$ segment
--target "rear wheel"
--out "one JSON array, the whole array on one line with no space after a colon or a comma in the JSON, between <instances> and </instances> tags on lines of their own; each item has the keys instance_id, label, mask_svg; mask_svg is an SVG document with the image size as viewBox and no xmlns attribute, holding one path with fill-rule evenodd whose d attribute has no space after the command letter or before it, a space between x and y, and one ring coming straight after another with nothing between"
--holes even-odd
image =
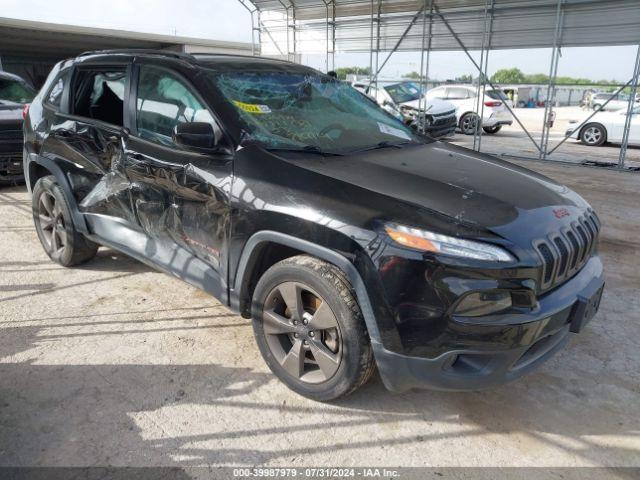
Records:
<instances>
[{"instance_id":1,"label":"rear wheel","mask_svg":"<svg viewBox=\"0 0 640 480\"><path fill-rule=\"evenodd\" d=\"M39 239L45 251L52 260L66 267L82 263L94 257L99 246L87 239L75 229L72 221L70 208L62 191L53 176L47 176L39 179L34 186L32 196L32 209L34 222Z\"/></svg>"},{"instance_id":2,"label":"rear wheel","mask_svg":"<svg viewBox=\"0 0 640 480\"><path fill-rule=\"evenodd\" d=\"M604 126L598 123L589 123L582 128L580 135L580 139L583 144L591 146L599 146L603 144L606 140L607 134L606 130Z\"/></svg>"},{"instance_id":3,"label":"rear wheel","mask_svg":"<svg viewBox=\"0 0 640 480\"><path fill-rule=\"evenodd\" d=\"M374 369L373 356L362 314L344 274L334 266L313 257L302 255L283 260L265 272L256 286L252 310L254 332L258 346L266 363L277 377L290 388L301 395L320 401L332 400L353 392L369 379Z\"/></svg>"},{"instance_id":4,"label":"rear wheel","mask_svg":"<svg viewBox=\"0 0 640 480\"><path fill-rule=\"evenodd\" d=\"M477 114L469 112L463 115L460 121L459 125L462 132L467 135L472 135L479 130L480 126L479 118Z\"/></svg>"},{"instance_id":5,"label":"rear wheel","mask_svg":"<svg viewBox=\"0 0 640 480\"><path fill-rule=\"evenodd\" d=\"M500 131L502 127L501 125L496 125L498 126L488 127L483 127L484 132L485 132L488 134L494 134Z\"/></svg>"}]
</instances>

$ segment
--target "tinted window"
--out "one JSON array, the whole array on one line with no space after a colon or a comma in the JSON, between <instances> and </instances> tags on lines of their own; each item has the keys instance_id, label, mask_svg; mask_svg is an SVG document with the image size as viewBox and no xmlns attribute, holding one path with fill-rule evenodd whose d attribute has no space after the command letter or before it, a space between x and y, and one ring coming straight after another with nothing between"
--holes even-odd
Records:
<instances>
[{"instance_id":1,"label":"tinted window","mask_svg":"<svg viewBox=\"0 0 640 480\"><path fill-rule=\"evenodd\" d=\"M62 97L66 83L68 82L69 76L69 72L68 70L63 73L54 81L53 85L48 94L46 98L46 102L51 105L59 108L61 103Z\"/></svg>"},{"instance_id":2,"label":"tinted window","mask_svg":"<svg viewBox=\"0 0 640 480\"><path fill-rule=\"evenodd\" d=\"M124 69L95 71L91 70L79 70L74 85L73 114L120 126L123 126L124 95L126 79L126 70Z\"/></svg>"},{"instance_id":3,"label":"tinted window","mask_svg":"<svg viewBox=\"0 0 640 480\"><path fill-rule=\"evenodd\" d=\"M447 93L446 98L449 99L464 99L469 97L470 95L468 90L463 88L447 88Z\"/></svg>"},{"instance_id":4,"label":"tinted window","mask_svg":"<svg viewBox=\"0 0 640 480\"><path fill-rule=\"evenodd\" d=\"M191 89L175 75L163 69L141 66L138 86L136 124L139 136L146 139L167 145L173 145L172 136L174 129L178 124L188 122L203 122L210 123L217 130L215 121L207 109L197 98Z\"/></svg>"},{"instance_id":5,"label":"tinted window","mask_svg":"<svg viewBox=\"0 0 640 480\"><path fill-rule=\"evenodd\" d=\"M32 101L35 94L34 90L24 82L14 79L0 78L0 101L6 101L18 103L28 103Z\"/></svg>"},{"instance_id":6,"label":"tinted window","mask_svg":"<svg viewBox=\"0 0 640 480\"><path fill-rule=\"evenodd\" d=\"M500 90L486 90L485 92L487 96L488 96L493 99L498 100L507 100L507 98L504 92Z\"/></svg>"},{"instance_id":7,"label":"tinted window","mask_svg":"<svg viewBox=\"0 0 640 480\"><path fill-rule=\"evenodd\" d=\"M399 103L398 104L410 101L419 99L421 97L420 92L420 88L416 85L412 83L403 83L391 85L384 87L395 103Z\"/></svg>"}]
</instances>

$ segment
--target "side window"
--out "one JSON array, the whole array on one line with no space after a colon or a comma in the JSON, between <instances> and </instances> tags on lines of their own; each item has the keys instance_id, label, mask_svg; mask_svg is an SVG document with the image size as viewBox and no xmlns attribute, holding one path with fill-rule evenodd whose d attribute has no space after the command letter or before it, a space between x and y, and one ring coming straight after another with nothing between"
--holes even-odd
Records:
<instances>
[{"instance_id":1,"label":"side window","mask_svg":"<svg viewBox=\"0 0 640 480\"><path fill-rule=\"evenodd\" d=\"M469 93L466 89L462 88L448 88L446 98L449 99L465 99L469 97Z\"/></svg>"},{"instance_id":2,"label":"side window","mask_svg":"<svg viewBox=\"0 0 640 480\"><path fill-rule=\"evenodd\" d=\"M76 115L120 126L123 126L124 96L126 77L126 69L97 70L79 70L73 85L73 102L72 113Z\"/></svg>"},{"instance_id":3,"label":"side window","mask_svg":"<svg viewBox=\"0 0 640 480\"><path fill-rule=\"evenodd\" d=\"M136 124L139 137L169 146L174 145L172 135L176 126L181 123L190 122L204 122L209 123L214 127L214 131L220 132L215 121L207 109L197 98L190 88L175 75L165 70L141 65L138 83L136 106Z\"/></svg>"},{"instance_id":4,"label":"side window","mask_svg":"<svg viewBox=\"0 0 640 480\"><path fill-rule=\"evenodd\" d=\"M67 70L59 75L57 79L54 82L46 97L46 103L53 107L60 108L62 97L66 83L68 82L69 76L69 71Z\"/></svg>"}]
</instances>

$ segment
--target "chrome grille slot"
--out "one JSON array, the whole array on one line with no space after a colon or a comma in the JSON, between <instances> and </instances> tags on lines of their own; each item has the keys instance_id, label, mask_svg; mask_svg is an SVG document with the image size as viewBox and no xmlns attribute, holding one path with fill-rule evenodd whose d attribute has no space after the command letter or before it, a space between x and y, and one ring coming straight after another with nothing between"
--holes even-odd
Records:
<instances>
[{"instance_id":1,"label":"chrome grille slot","mask_svg":"<svg viewBox=\"0 0 640 480\"><path fill-rule=\"evenodd\" d=\"M569 257L569 251L563 240L559 237L555 237L554 242L559 254L559 265L557 273L557 277L565 276L567 272L567 268Z\"/></svg>"},{"instance_id":2,"label":"chrome grille slot","mask_svg":"<svg viewBox=\"0 0 640 480\"><path fill-rule=\"evenodd\" d=\"M581 249L579 244L573 231L568 231L566 234L573 252L571 256L570 264L569 265L569 269L572 270L576 267L578 259L579 254L581 253Z\"/></svg>"},{"instance_id":3,"label":"chrome grille slot","mask_svg":"<svg viewBox=\"0 0 640 480\"><path fill-rule=\"evenodd\" d=\"M545 285L550 282L552 278L555 263L553 255L550 249L546 243L540 243L537 248L543 259L544 267L544 272L543 277Z\"/></svg>"},{"instance_id":4,"label":"chrome grille slot","mask_svg":"<svg viewBox=\"0 0 640 480\"><path fill-rule=\"evenodd\" d=\"M533 241L533 245L542 262L541 291L546 291L557 286L578 272L590 258L595 246L600 228L599 221L591 210L571 224L567 225L555 232L551 232L547 237Z\"/></svg>"}]
</instances>

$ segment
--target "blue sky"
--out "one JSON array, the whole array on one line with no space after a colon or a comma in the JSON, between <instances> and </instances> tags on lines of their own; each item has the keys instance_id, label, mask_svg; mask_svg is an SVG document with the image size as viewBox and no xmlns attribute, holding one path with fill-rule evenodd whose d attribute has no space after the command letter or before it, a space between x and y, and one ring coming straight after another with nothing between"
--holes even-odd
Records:
<instances>
[{"instance_id":1,"label":"blue sky","mask_svg":"<svg viewBox=\"0 0 640 480\"><path fill-rule=\"evenodd\" d=\"M223 40L249 42L251 38L249 14L237 0L109 0L109 2L80 0L2 0L1 16L50 22L63 23ZM594 80L611 79L626 82L632 73L637 46L565 48L559 64L559 75L590 78ZM489 74L500 68L517 67L526 73L548 73L550 53L548 49L524 50L492 51L489 58ZM453 78L462 74L475 73L472 65L462 52L435 52L431 58L431 77L438 79ZM383 73L385 77L397 77L404 73L419 69L420 57L418 53L408 52L394 55ZM369 54L341 54L336 56L336 66L369 65ZM303 62L318 68L324 69L324 56L304 56Z\"/></svg>"}]
</instances>

